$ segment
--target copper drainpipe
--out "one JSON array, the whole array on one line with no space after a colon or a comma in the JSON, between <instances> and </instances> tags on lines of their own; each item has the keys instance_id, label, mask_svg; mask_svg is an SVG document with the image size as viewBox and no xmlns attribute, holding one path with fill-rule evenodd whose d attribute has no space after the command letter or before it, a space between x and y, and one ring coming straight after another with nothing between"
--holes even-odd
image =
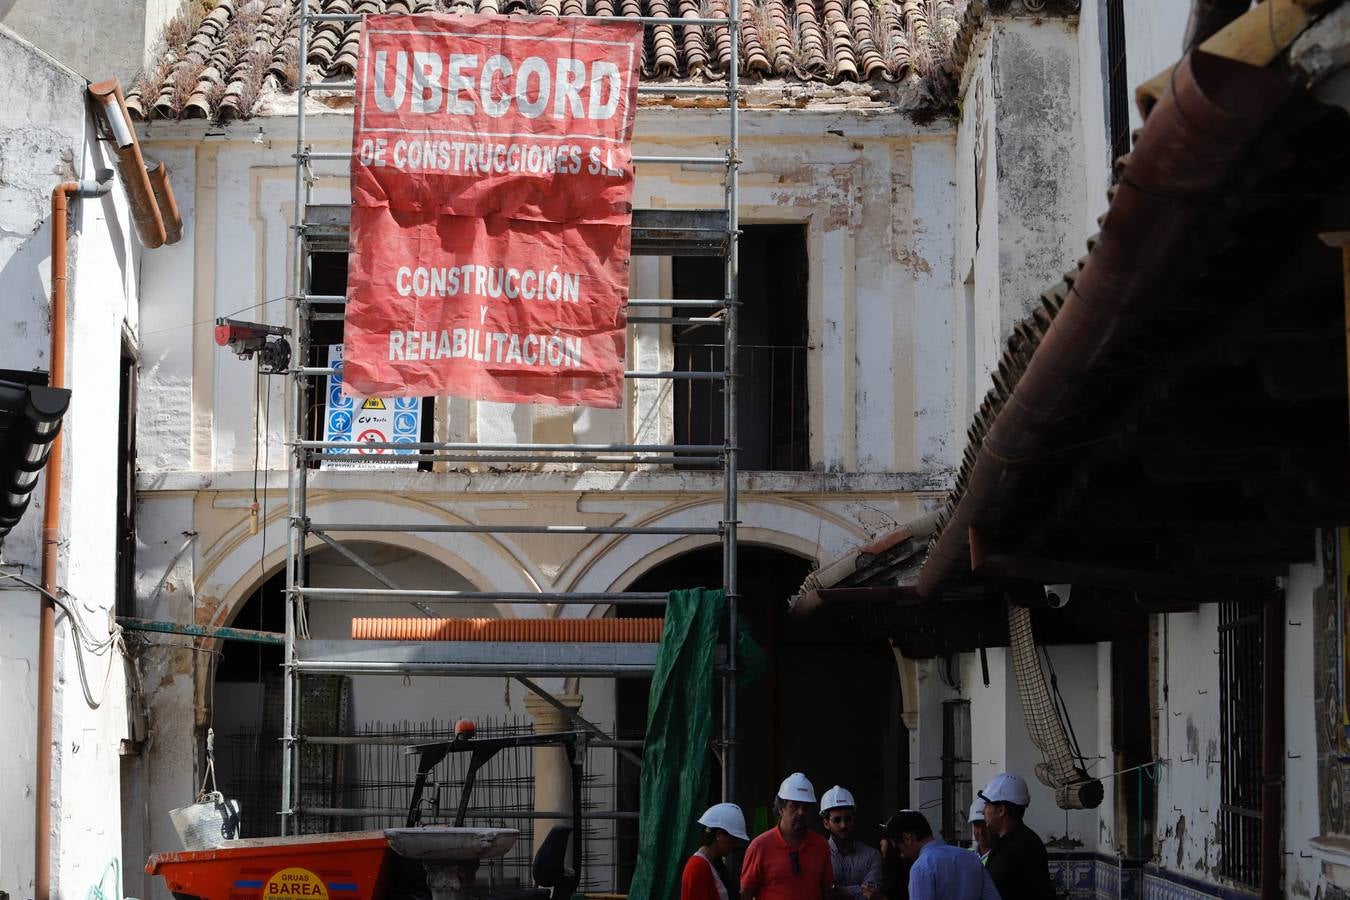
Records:
<instances>
[{"instance_id":1,"label":"copper drainpipe","mask_svg":"<svg viewBox=\"0 0 1350 900\"><path fill-rule=\"evenodd\" d=\"M166 216L169 211L161 209L138 143L131 128L130 119L118 81L113 77L89 86L89 94L94 98L110 128L117 155L117 167L126 191L133 219L140 242L147 249L154 249L175 240L169 240L169 230ZM176 217L176 206L169 191L168 197ZM181 220L177 224L177 237L181 237ZM167 177L162 182L167 191ZM163 171L162 163L156 170Z\"/></svg>"},{"instance_id":2,"label":"copper drainpipe","mask_svg":"<svg viewBox=\"0 0 1350 900\"><path fill-rule=\"evenodd\" d=\"M38 659L34 900L49 900L51 893L51 827L55 626L55 596L58 586L62 460L62 434L59 430L49 450L44 495ZM182 222L163 162L147 171L117 79L109 79L90 86L88 91L96 100L117 149L118 166L141 244L149 250L182 238ZM53 189L51 197L51 308L50 386L64 389L67 306L67 239L69 199L102 197L110 191L112 173L100 171L98 181L64 181Z\"/></svg>"},{"instance_id":3,"label":"copper drainpipe","mask_svg":"<svg viewBox=\"0 0 1350 900\"><path fill-rule=\"evenodd\" d=\"M53 599L58 587L58 553L62 474L62 431L58 430L50 448L47 461L44 494L37 698L38 713L36 767L35 830L35 900L49 900L51 873L52 717L54 683L55 605ZM51 306L50 387L65 388L66 323L67 317L67 251L68 205L70 197L97 197L107 194L111 187L111 175L99 181L66 181L56 186L51 193Z\"/></svg>"}]
</instances>

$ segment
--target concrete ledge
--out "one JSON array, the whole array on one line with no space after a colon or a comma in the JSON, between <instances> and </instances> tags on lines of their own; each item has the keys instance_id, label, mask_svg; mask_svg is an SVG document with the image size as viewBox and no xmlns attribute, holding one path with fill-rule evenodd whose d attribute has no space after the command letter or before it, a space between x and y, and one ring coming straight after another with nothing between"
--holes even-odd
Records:
<instances>
[{"instance_id":1,"label":"concrete ledge","mask_svg":"<svg viewBox=\"0 0 1350 900\"><path fill-rule=\"evenodd\" d=\"M329 470L312 472L308 484L311 491L486 494L574 492L592 491L630 494L721 493L721 473L696 471L555 471L447 472ZM951 473L945 470L932 472L871 473L741 472L738 482L741 492L773 494L870 494L921 493L944 494L951 486ZM139 473L137 480L137 494L216 492L252 492L254 481L253 471ZM259 474L259 488L272 492L286 490L287 474L284 470Z\"/></svg>"}]
</instances>

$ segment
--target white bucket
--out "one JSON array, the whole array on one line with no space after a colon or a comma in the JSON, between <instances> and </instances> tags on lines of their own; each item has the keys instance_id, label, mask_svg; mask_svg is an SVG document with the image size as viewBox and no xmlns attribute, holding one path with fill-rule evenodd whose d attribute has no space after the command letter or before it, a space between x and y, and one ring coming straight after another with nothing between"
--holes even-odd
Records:
<instances>
[{"instance_id":1,"label":"white bucket","mask_svg":"<svg viewBox=\"0 0 1350 900\"><path fill-rule=\"evenodd\" d=\"M227 800L220 792L213 792L205 795L204 800L168 812L185 850L203 850L219 848L229 841L239 837L239 806L236 800Z\"/></svg>"}]
</instances>

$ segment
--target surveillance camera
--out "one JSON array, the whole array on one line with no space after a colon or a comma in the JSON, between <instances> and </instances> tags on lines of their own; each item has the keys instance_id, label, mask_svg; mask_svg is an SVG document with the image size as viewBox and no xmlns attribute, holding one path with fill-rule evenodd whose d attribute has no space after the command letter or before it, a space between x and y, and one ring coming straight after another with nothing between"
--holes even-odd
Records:
<instances>
[{"instance_id":1,"label":"surveillance camera","mask_svg":"<svg viewBox=\"0 0 1350 900\"><path fill-rule=\"evenodd\" d=\"M1072 584L1049 584L1044 586L1045 595L1047 604L1053 608L1061 608L1065 606L1069 603L1072 588Z\"/></svg>"}]
</instances>

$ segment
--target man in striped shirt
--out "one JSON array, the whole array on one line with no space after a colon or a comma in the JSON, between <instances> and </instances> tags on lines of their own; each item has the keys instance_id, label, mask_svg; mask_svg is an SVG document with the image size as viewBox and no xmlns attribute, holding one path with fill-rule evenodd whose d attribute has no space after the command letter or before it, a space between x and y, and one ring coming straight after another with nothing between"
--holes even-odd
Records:
<instances>
[{"instance_id":1,"label":"man in striped shirt","mask_svg":"<svg viewBox=\"0 0 1350 900\"><path fill-rule=\"evenodd\" d=\"M824 826L830 834L829 843L834 876L834 894L842 900L879 897L879 888L882 878L882 861L879 851L854 839L856 801L850 791L840 786L835 786L822 795L821 812Z\"/></svg>"}]
</instances>

